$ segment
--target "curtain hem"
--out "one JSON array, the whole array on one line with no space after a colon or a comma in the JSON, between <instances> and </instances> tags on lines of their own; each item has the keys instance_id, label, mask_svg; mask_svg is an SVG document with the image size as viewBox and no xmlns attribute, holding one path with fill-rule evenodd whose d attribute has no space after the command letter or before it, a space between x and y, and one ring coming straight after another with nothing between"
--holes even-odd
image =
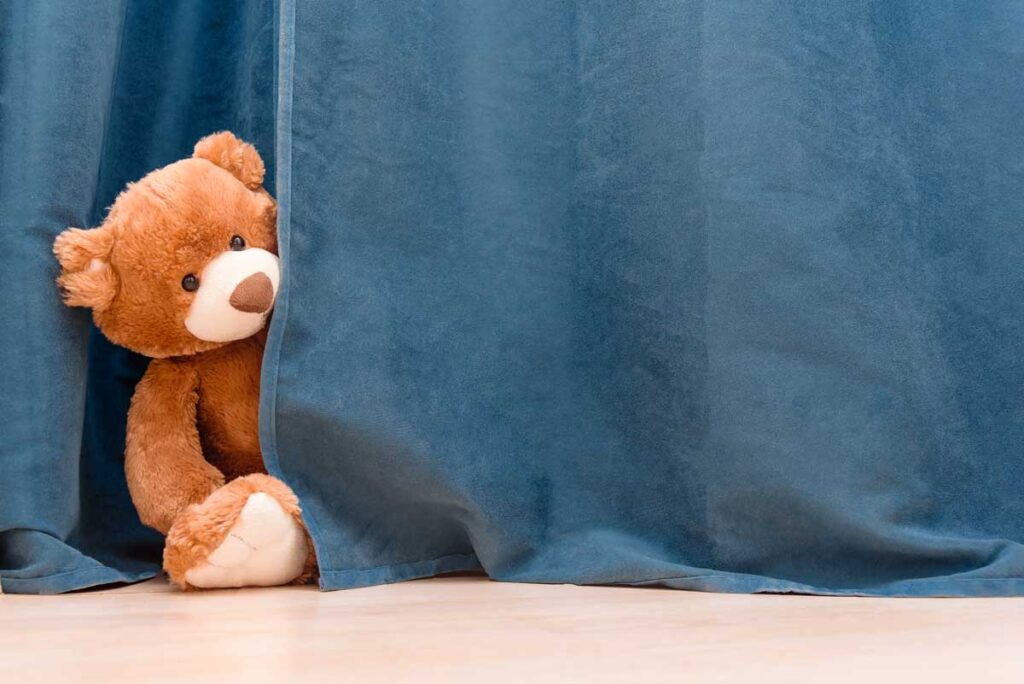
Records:
<instances>
[{"instance_id":1,"label":"curtain hem","mask_svg":"<svg viewBox=\"0 0 1024 684\"><path fill-rule=\"evenodd\" d=\"M476 571L483 569L475 554L454 554L423 561L386 565L360 570L325 570L321 572L320 585L321 590L328 591L356 588L430 577L446 573Z\"/></svg>"},{"instance_id":2,"label":"curtain hem","mask_svg":"<svg viewBox=\"0 0 1024 684\"><path fill-rule=\"evenodd\" d=\"M152 579L157 575L157 571L127 572L120 571L107 567L83 569L30 578L20 578L4 577L0 578L0 592L7 594L59 594L112 584L130 584Z\"/></svg>"}]
</instances>

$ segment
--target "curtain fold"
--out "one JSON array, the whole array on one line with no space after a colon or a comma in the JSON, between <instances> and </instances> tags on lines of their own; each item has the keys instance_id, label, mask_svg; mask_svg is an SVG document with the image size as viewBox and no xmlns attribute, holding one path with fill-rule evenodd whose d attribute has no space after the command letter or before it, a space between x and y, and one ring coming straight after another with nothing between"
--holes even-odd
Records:
<instances>
[{"instance_id":1,"label":"curtain fold","mask_svg":"<svg viewBox=\"0 0 1024 684\"><path fill-rule=\"evenodd\" d=\"M124 183L184 155L203 134L228 128L257 144L276 183L284 276L264 363L260 435L269 469L297 490L316 544L326 590L470 569L513 581L664 585L686 589L890 595L1015 595L1024 593L1024 267L1023 134L1024 8L1008 0L969 4L862 1L840 3L668 1L624 2L364 2L324 0L158 4L129 0L120 4L0 2L0 216L10 247L0 257L9 294L1 302L0 585L7 592L55 592L151 576L158 568L160 539L139 525L124 488L122 449L126 402L147 361L108 344L56 296L51 241L67 225L95 225Z\"/></svg>"},{"instance_id":2,"label":"curtain fold","mask_svg":"<svg viewBox=\"0 0 1024 684\"><path fill-rule=\"evenodd\" d=\"M54 237L67 226L97 226L122 187L150 170L189 155L196 139L215 130L233 129L264 149L272 174L274 149L275 7L269 0L243 3L14 1L0 2L0 221L9 245L0 258L9 293L0 304L0 482L0 585L5 592L51 593L152 577L159 568L161 538L140 524L127 492L123 471L124 423L134 385L145 370L146 360L110 344L90 326L88 313L62 306L54 282L58 269L51 250Z\"/></svg>"},{"instance_id":3,"label":"curtain fold","mask_svg":"<svg viewBox=\"0 0 1024 684\"><path fill-rule=\"evenodd\" d=\"M278 144L290 154L288 187L281 189L286 308L276 314L264 381L264 447L275 468L298 490L317 542L325 588L341 588L477 566L500 580L663 585L707 590L912 595L1018 594L1024 590L1024 456L1024 360L1024 239L1020 165L1024 13L1017 4L719 2L367 3L311 1L284 3L281 42L291 54Z\"/></svg>"}]
</instances>

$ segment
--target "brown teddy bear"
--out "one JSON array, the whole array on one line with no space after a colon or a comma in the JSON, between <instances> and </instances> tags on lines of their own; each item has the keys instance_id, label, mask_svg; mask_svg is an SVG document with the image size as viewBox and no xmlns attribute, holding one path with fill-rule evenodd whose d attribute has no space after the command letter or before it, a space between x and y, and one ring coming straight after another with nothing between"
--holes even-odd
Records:
<instances>
[{"instance_id":1,"label":"brown teddy bear","mask_svg":"<svg viewBox=\"0 0 1024 684\"><path fill-rule=\"evenodd\" d=\"M165 534L164 567L172 581L185 589L272 585L306 581L316 574L315 554L300 515L298 500L286 484L266 474L257 437L260 371L266 334L264 329L279 286L275 202L262 186L265 165L254 147L223 131L198 141L193 156L152 172L120 193L101 227L89 230L70 228L57 237L53 248L63 270L58 280L67 305L91 307L96 325L112 342L153 358L132 399L127 425L126 474L131 496L143 522Z\"/></svg>"}]
</instances>

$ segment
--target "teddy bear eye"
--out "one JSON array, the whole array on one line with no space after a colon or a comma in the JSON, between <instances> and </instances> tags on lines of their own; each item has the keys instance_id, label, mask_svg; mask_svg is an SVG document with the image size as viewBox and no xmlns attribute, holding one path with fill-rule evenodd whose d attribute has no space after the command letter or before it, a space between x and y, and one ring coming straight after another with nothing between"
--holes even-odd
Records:
<instances>
[{"instance_id":1,"label":"teddy bear eye","mask_svg":"<svg viewBox=\"0 0 1024 684\"><path fill-rule=\"evenodd\" d=\"M231 250L236 251L240 251L244 249L246 245L245 241L240 235L235 235L231 237L229 245Z\"/></svg>"},{"instance_id":2,"label":"teddy bear eye","mask_svg":"<svg viewBox=\"0 0 1024 684\"><path fill-rule=\"evenodd\" d=\"M184 290L190 292L195 292L199 287L199 279L193 274L188 274L181 280L181 285Z\"/></svg>"}]
</instances>

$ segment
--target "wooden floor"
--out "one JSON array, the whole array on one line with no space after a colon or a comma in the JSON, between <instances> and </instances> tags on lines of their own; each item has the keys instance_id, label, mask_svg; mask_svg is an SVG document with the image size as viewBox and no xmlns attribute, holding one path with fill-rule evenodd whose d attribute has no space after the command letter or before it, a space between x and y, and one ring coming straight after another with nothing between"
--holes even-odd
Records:
<instances>
[{"instance_id":1,"label":"wooden floor","mask_svg":"<svg viewBox=\"0 0 1024 684\"><path fill-rule=\"evenodd\" d=\"M872 682L1024 682L1024 599L882 599L728 595L645 589L500 584L475 577L454 577L324 594L310 588L286 588L181 594L159 581L120 589L59 596L0 596L0 682L296 682L525 682Z\"/></svg>"}]
</instances>

